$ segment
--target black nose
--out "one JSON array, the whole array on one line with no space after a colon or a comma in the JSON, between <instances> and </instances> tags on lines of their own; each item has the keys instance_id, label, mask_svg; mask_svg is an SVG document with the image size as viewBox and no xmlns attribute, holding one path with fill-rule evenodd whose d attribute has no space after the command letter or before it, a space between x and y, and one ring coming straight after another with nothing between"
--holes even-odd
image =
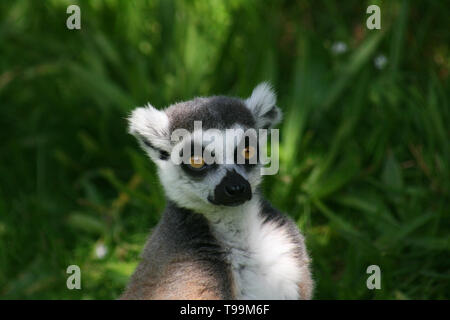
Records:
<instances>
[{"instance_id":1,"label":"black nose","mask_svg":"<svg viewBox=\"0 0 450 320\"><path fill-rule=\"evenodd\" d=\"M235 196L239 195L239 194L244 192L246 188L244 184L239 184L237 185L226 185L225 188L225 192L230 196Z\"/></svg>"},{"instance_id":2,"label":"black nose","mask_svg":"<svg viewBox=\"0 0 450 320\"><path fill-rule=\"evenodd\" d=\"M219 184L216 187L214 191L214 197L209 199L213 203L219 205L232 206L236 206L250 200L252 196L251 187L248 181L243 177L235 171L229 171Z\"/></svg>"}]
</instances>

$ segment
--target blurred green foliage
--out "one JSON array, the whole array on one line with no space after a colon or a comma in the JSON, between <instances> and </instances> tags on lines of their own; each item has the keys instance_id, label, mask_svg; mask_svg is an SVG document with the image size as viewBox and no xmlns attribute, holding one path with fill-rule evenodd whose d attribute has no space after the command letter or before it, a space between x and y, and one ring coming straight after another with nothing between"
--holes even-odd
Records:
<instances>
[{"instance_id":1,"label":"blurred green foliage","mask_svg":"<svg viewBox=\"0 0 450 320\"><path fill-rule=\"evenodd\" d=\"M157 223L166 201L152 165L127 131L126 116L133 107L150 102L159 108L200 95L223 94L247 97L256 84L267 79L275 86L285 118L281 126L281 167L278 175L267 177L263 191L273 204L293 217L304 232L312 257L317 299L450 299L450 152L449 137L450 3L446 1L297 1L215 0L105 1L21 0L0 2L0 298L101 299L117 298L128 280L151 228ZM374 263L382 267L382 289L371 291L366 288L366 267ZM380 4L382 16L382 30L368 30L365 26L367 5ZM82 269L82 290L67 290L65 268L74 263ZM76 3L81 7L81 31L66 29L66 6Z\"/></svg>"}]
</instances>

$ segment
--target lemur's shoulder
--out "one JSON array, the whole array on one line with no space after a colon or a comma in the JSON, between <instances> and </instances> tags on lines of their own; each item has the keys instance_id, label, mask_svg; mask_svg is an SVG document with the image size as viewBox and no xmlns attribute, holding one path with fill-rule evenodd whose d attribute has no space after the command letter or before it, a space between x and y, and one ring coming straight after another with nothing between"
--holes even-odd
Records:
<instances>
[{"instance_id":1,"label":"lemur's shoulder","mask_svg":"<svg viewBox=\"0 0 450 320\"><path fill-rule=\"evenodd\" d=\"M262 198L260 202L261 202L261 210L260 214L263 219L263 223L271 223L280 228L284 228L293 241L298 244L299 248L304 246L304 237L300 232L296 224L293 219L272 206L272 204L266 199Z\"/></svg>"},{"instance_id":2,"label":"lemur's shoulder","mask_svg":"<svg viewBox=\"0 0 450 320\"><path fill-rule=\"evenodd\" d=\"M132 277L127 289L122 297L124 299L230 299L231 293L229 273L222 248L211 234L208 223L204 217L189 210L183 209L169 203L160 221L151 234L141 256L141 262Z\"/></svg>"},{"instance_id":3,"label":"lemur's shoulder","mask_svg":"<svg viewBox=\"0 0 450 320\"><path fill-rule=\"evenodd\" d=\"M269 201L262 199L261 202L261 210L260 214L263 218L264 223L272 223L277 227L285 230L289 238L295 245L295 255L298 262L299 262L301 274L301 280L298 284L301 299L311 299L314 288L314 283L311 276L310 266L311 260L307 250L304 237L294 220L273 207Z\"/></svg>"}]
</instances>

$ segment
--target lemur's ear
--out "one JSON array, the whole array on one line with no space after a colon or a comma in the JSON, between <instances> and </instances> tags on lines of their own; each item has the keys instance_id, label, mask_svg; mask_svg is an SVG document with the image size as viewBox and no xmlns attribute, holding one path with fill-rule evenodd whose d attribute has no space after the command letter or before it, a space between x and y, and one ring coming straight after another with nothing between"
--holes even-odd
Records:
<instances>
[{"instance_id":1,"label":"lemur's ear","mask_svg":"<svg viewBox=\"0 0 450 320\"><path fill-rule=\"evenodd\" d=\"M280 122L282 117L282 113L280 109L276 106L276 96L273 90L269 84L264 82L255 87L251 95L245 102L248 108L252 113L255 119L257 128L263 128L267 129L276 126Z\"/></svg>"},{"instance_id":2,"label":"lemur's ear","mask_svg":"<svg viewBox=\"0 0 450 320\"><path fill-rule=\"evenodd\" d=\"M128 118L129 126L129 133L135 136L141 145L153 160L167 160L170 156L171 148L169 130L169 121L165 112L156 109L149 104L145 107L140 107L135 109Z\"/></svg>"}]
</instances>

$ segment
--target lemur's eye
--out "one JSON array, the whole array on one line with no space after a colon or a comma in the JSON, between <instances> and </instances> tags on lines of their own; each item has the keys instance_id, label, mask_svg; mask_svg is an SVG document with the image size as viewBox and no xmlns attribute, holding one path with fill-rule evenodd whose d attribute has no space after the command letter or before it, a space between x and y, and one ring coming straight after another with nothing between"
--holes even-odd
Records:
<instances>
[{"instance_id":1,"label":"lemur's eye","mask_svg":"<svg viewBox=\"0 0 450 320\"><path fill-rule=\"evenodd\" d=\"M203 158L204 157L198 156L192 156L191 158L190 156L189 164L192 168L196 169L200 169L204 167L205 166L205 162Z\"/></svg>"},{"instance_id":2,"label":"lemur's eye","mask_svg":"<svg viewBox=\"0 0 450 320\"><path fill-rule=\"evenodd\" d=\"M255 153L255 148L251 146L248 146L242 150L242 156L247 160L252 159Z\"/></svg>"}]
</instances>

